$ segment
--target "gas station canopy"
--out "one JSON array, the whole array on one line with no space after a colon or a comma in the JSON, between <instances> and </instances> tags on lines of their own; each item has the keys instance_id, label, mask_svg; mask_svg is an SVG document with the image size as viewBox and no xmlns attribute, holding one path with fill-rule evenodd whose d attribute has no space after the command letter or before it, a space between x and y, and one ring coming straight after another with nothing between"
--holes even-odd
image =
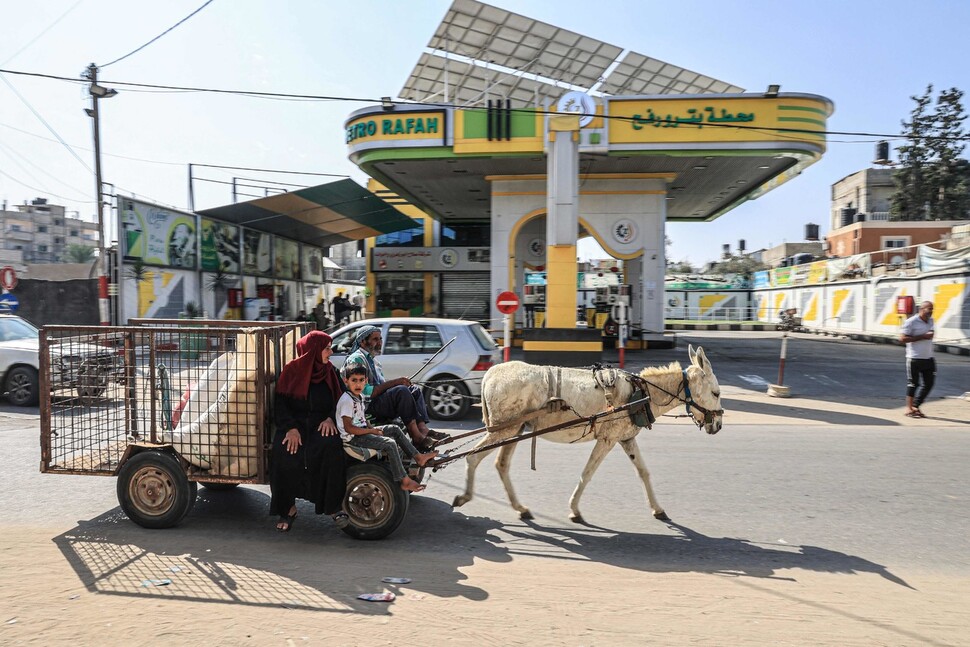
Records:
<instances>
[{"instance_id":1,"label":"gas station canopy","mask_svg":"<svg viewBox=\"0 0 970 647\"><path fill-rule=\"evenodd\" d=\"M352 180L346 179L326 184L230 205L199 211L203 215L214 217L235 224L253 227L278 235L299 240L307 244L324 247L417 227L419 224Z\"/></svg>"},{"instance_id":2,"label":"gas station canopy","mask_svg":"<svg viewBox=\"0 0 970 647\"><path fill-rule=\"evenodd\" d=\"M832 102L815 94L779 93L776 85L761 93L746 93L738 86L542 22L472 0L454 0L401 91L400 98L411 103L396 103L357 110L346 121L346 137L351 160L389 189L443 223L491 219L492 182L497 179L544 180L547 169L546 149L549 120L568 113L580 116L579 145L581 175L585 178L615 179L658 178L666 181L666 221L709 221L795 177L824 154L826 121L833 110Z\"/></svg>"}]
</instances>

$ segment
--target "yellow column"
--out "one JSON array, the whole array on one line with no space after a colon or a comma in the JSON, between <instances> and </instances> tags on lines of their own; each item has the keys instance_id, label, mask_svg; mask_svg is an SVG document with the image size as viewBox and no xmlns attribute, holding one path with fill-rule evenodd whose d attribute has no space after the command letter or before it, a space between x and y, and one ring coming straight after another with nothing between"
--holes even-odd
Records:
<instances>
[{"instance_id":1,"label":"yellow column","mask_svg":"<svg viewBox=\"0 0 970 647\"><path fill-rule=\"evenodd\" d=\"M577 278L576 245L559 245L554 247L547 247L547 263L546 272L547 276L545 328L576 328Z\"/></svg>"}]
</instances>

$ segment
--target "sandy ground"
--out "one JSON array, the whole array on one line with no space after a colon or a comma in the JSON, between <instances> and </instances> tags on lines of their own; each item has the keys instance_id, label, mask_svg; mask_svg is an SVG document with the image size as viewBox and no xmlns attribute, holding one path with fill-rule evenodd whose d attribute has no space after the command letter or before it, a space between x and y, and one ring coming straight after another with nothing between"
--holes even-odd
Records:
<instances>
[{"instance_id":1,"label":"sandy ground","mask_svg":"<svg viewBox=\"0 0 970 647\"><path fill-rule=\"evenodd\" d=\"M465 559L430 548L377 551L374 544L340 541L335 532L322 543L303 537L299 551L279 551L276 537L249 539L242 554L239 548L188 546L186 536L155 533L151 542L111 541L102 535L144 535L143 531L99 532L96 526L59 534L50 528L36 527L0 530L0 644L176 644L194 642L223 645L372 645L409 643L539 645L966 645L970 634L970 582L965 576L942 573L866 572L866 564L846 564L842 572L816 572L809 568L786 567L800 560L784 546L760 547L771 552L721 571L713 554L709 573L671 558L631 555L622 540L606 536L541 533L542 541L525 524L488 534L488 541L468 545ZM588 541L614 553L611 563L587 559L577 547ZM392 591L399 597L392 603L359 601L358 593ZM404 572L414 579L409 585L384 585L380 578ZM168 586L144 586L145 579L171 579ZM116 522L102 519L101 531Z\"/></svg>"},{"instance_id":2,"label":"sandy ground","mask_svg":"<svg viewBox=\"0 0 970 647\"><path fill-rule=\"evenodd\" d=\"M0 530L0 645L176 644L237 645L388 645L411 644L484 645L970 645L970 575L965 568L920 567L918 554L903 568L885 568L844 553L806 554L810 547L750 543L742 539L702 537L683 549L690 536L621 533L564 522L538 524L461 515L449 523L458 525L445 539L428 541L429 533L402 532L378 543L350 541L321 518L303 517L297 530L283 538L257 524L239 525L230 506L222 511L209 501L205 521L166 531L146 531L125 520L116 508L93 520L68 525L41 517L8 520ZM925 407L929 420L905 419L899 400L840 403L776 399L741 389L723 389L729 424L784 424L797 417L802 425L850 424L932 426L944 433L967 433L970 403L960 399L937 400ZM444 501L426 498L408 514L415 527L451 512ZM396 592L392 603L358 601L358 593ZM414 581L401 585L381 583L384 576L407 576ZM167 577L169 585L144 585Z\"/></svg>"}]
</instances>

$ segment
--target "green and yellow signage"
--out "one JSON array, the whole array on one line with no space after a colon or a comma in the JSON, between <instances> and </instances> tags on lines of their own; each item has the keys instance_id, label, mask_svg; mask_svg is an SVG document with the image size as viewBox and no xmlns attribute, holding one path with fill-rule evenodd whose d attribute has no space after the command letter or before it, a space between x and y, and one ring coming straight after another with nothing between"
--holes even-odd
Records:
<instances>
[{"instance_id":1,"label":"green and yellow signage","mask_svg":"<svg viewBox=\"0 0 970 647\"><path fill-rule=\"evenodd\" d=\"M378 114L370 114L353 119L346 124L346 143L352 148L364 144L387 141L391 142L416 141L425 146L443 145L446 137L445 111L423 111L421 112L389 112Z\"/></svg>"}]
</instances>

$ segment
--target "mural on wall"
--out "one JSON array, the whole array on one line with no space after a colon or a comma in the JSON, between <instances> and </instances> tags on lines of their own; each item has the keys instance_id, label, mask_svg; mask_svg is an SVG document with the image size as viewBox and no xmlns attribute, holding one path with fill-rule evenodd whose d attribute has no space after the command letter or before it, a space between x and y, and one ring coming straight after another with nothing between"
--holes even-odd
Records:
<instances>
[{"instance_id":1,"label":"mural on wall","mask_svg":"<svg viewBox=\"0 0 970 647\"><path fill-rule=\"evenodd\" d=\"M272 236L267 233L243 228L243 273L258 276L271 276L273 267L271 262L272 246Z\"/></svg>"},{"instance_id":2,"label":"mural on wall","mask_svg":"<svg viewBox=\"0 0 970 647\"><path fill-rule=\"evenodd\" d=\"M240 239L238 226L226 224L203 217L200 224L200 259L201 269L205 271L216 271L221 268L224 273L237 274L240 270Z\"/></svg>"},{"instance_id":3,"label":"mural on wall","mask_svg":"<svg viewBox=\"0 0 970 647\"><path fill-rule=\"evenodd\" d=\"M196 276L194 272L158 269L146 271L141 280L126 279L123 284L125 309L124 317L126 321L131 318L177 318L185 309L185 305L190 302L198 304L199 300Z\"/></svg>"},{"instance_id":4,"label":"mural on wall","mask_svg":"<svg viewBox=\"0 0 970 647\"><path fill-rule=\"evenodd\" d=\"M275 240L275 277L283 279L298 279L300 275L299 243L286 239L277 237Z\"/></svg>"},{"instance_id":5,"label":"mural on wall","mask_svg":"<svg viewBox=\"0 0 970 647\"><path fill-rule=\"evenodd\" d=\"M323 262L322 249L320 248L307 245L302 245L302 276L303 280L317 283L323 282Z\"/></svg>"},{"instance_id":6,"label":"mural on wall","mask_svg":"<svg viewBox=\"0 0 970 647\"><path fill-rule=\"evenodd\" d=\"M121 241L124 260L130 262L140 261L146 264L185 269L195 269L197 256L196 243L196 233L197 221L195 215L183 213L156 205L127 198L120 198Z\"/></svg>"}]
</instances>

